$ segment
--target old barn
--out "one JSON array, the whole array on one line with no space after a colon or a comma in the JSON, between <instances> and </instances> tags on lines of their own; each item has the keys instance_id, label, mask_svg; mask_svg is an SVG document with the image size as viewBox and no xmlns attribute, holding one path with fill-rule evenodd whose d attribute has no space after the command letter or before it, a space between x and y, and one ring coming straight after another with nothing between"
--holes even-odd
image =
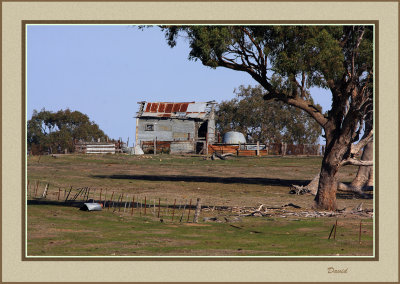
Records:
<instances>
[{"instance_id":1,"label":"old barn","mask_svg":"<svg viewBox=\"0 0 400 284\"><path fill-rule=\"evenodd\" d=\"M178 103L172 102L147 102L143 101L138 103L139 107L136 118L136 145L140 145L145 152L170 153L206 153L208 144L215 143L215 101L205 102L182 102Z\"/></svg>"}]
</instances>

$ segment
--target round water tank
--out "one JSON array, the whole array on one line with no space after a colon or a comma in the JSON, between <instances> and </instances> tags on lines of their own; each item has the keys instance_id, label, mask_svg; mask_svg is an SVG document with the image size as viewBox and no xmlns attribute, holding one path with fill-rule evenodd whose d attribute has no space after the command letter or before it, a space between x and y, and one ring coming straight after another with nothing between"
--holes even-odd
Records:
<instances>
[{"instance_id":1,"label":"round water tank","mask_svg":"<svg viewBox=\"0 0 400 284\"><path fill-rule=\"evenodd\" d=\"M231 131L226 133L225 133L223 137L223 143L226 144L240 144L238 143L245 144L246 142L246 140L243 134L239 132Z\"/></svg>"}]
</instances>

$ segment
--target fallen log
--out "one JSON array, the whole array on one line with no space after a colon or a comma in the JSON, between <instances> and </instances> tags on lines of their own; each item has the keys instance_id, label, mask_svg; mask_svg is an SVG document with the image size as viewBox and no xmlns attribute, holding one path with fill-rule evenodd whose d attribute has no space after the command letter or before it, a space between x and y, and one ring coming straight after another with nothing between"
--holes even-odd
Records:
<instances>
[{"instance_id":1,"label":"fallen log","mask_svg":"<svg viewBox=\"0 0 400 284\"><path fill-rule=\"evenodd\" d=\"M271 214L267 214L267 206L263 204L261 204L258 208L254 210L249 212L246 214L238 215L241 216L247 217L250 216L258 216L256 215L263 216L268 216Z\"/></svg>"},{"instance_id":2,"label":"fallen log","mask_svg":"<svg viewBox=\"0 0 400 284\"><path fill-rule=\"evenodd\" d=\"M316 195L318 188L319 178L319 174L317 174L311 181L310 183L304 186L300 185L291 185L289 193L298 195L309 194ZM365 190L370 190L371 186L367 186L360 188L350 185L350 186L345 184L339 181L337 189L338 191L347 192L351 192L359 195L364 198L365 198L369 197L370 196L363 191Z\"/></svg>"},{"instance_id":3,"label":"fallen log","mask_svg":"<svg viewBox=\"0 0 400 284\"><path fill-rule=\"evenodd\" d=\"M270 214L265 213L261 211L255 211L248 214L246 214L238 215L242 217L257 216L261 216L265 217L266 216L270 216Z\"/></svg>"}]
</instances>

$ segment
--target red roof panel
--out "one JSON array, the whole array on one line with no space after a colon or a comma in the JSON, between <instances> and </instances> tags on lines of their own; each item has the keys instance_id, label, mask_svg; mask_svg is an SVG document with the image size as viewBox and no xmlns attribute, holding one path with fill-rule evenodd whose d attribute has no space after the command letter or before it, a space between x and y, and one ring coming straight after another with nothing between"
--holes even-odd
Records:
<instances>
[{"instance_id":1,"label":"red roof panel","mask_svg":"<svg viewBox=\"0 0 400 284\"><path fill-rule=\"evenodd\" d=\"M204 112L204 103L195 104L194 102L183 102L179 103L167 102L147 102L146 105L145 110L143 111L141 116L148 117L174 117L185 118L183 117L190 118L204 118L207 112Z\"/></svg>"},{"instance_id":2,"label":"red roof panel","mask_svg":"<svg viewBox=\"0 0 400 284\"><path fill-rule=\"evenodd\" d=\"M165 111L165 113L171 113L172 112L173 104L172 103L168 103L166 106Z\"/></svg>"},{"instance_id":3,"label":"red roof panel","mask_svg":"<svg viewBox=\"0 0 400 284\"><path fill-rule=\"evenodd\" d=\"M186 112L186 111L188 107L189 103L182 103L179 111L182 112Z\"/></svg>"},{"instance_id":4,"label":"red roof panel","mask_svg":"<svg viewBox=\"0 0 400 284\"><path fill-rule=\"evenodd\" d=\"M158 103L152 103L151 106L151 112L153 112L153 113L157 112L158 107Z\"/></svg>"},{"instance_id":5,"label":"red roof panel","mask_svg":"<svg viewBox=\"0 0 400 284\"><path fill-rule=\"evenodd\" d=\"M175 103L173 107L173 110L171 111L175 112L179 112L179 110L181 106L181 104L179 103Z\"/></svg>"},{"instance_id":6,"label":"red roof panel","mask_svg":"<svg viewBox=\"0 0 400 284\"><path fill-rule=\"evenodd\" d=\"M151 103L147 103L146 109L145 112L149 112L150 111Z\"/></svg>"},{"instance_id":7,"label":"red roof panel","mask_svg":"<svg viewBox=\"0 0 400 284\"><path fill-rule=\"evenodd\" d=\"M165 107L165 103L160 103L159 105L158 112L162 113L163 111L164 113Z\"/></svg>"}]
</instances>

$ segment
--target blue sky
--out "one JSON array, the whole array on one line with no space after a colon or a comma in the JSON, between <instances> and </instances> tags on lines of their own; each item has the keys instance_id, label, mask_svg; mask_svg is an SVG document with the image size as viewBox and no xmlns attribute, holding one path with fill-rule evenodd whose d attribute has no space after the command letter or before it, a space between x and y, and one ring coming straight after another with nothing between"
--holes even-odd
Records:
<instances>
[{"instance_id":1,"label":"blue sky","mask_svg":"<svg viewBox=\"0 0 400 284\"><path fill-rule=\"evenodd\" d=\"M198 62L188 60L188 44L182 39L174 49L168 46L161 31L156 27L142 31L133 26L121 25L29 25L27 29L27 119L31 118L34 109L39 111L43 108L52 111L69 108L87 114L91 120L98 124L103 131L112 138L117 139L121 137L125 143L128 137L130 146L134 140L135 130L135 116L139 101L172 101L176 102L193 101L197 102L214 100L218 102L232 99L234 95L233 90L241 85L255 85L255 81L246 73L221 68L211 69ZM326 90L313 89L314 98L326 111L330 106L330 95Z\"/></svg>"}]
</instances>

